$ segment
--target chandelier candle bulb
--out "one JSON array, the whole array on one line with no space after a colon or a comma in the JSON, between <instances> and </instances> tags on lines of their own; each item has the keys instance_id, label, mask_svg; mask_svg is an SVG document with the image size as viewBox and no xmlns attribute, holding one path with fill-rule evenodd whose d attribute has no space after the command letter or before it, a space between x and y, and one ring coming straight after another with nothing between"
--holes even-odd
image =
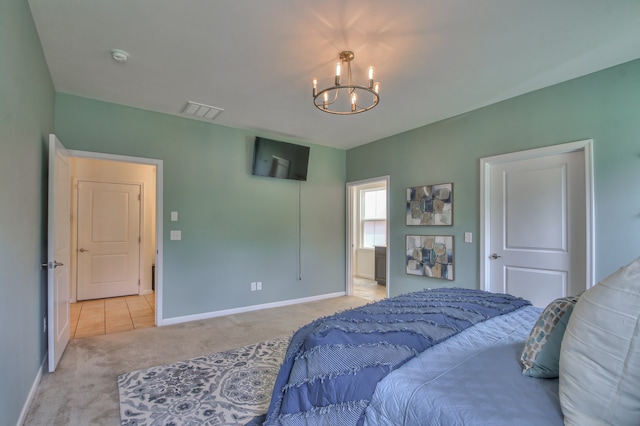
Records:
<instances>
[{"instance_id":1,"label":"chandelier candle bulb","mask_svg":"<svg viewBox=\"0 0 640 426\"><path fill-rule=\"evenodd\" d=\"M372 66L371 65L368 69L369 89L373 88L374 84L374 67Z\"/></svg>"},{"instance_id":2,"label":"chandelier candle bulb","mask_svg":"<svg viewBox=\"0 0 640 426\"><path fill-rule=\"evenodd\" d=\"M337 63L336 66L335 84L336 86L340 85L341 66L341 63Z\"/></svg>"},{"instance_id":3,"label":"chandelier candle bulb","mask_svg":"<svg viewBox=\"0 0 640 426\"><path fill-rule=\"evenodd\" d=\"M381 82L375 82L373 90L374 90L377 95L379 93L380 83Z\"/></svg>"},{"instance_id":4,"label":"chandelier candle bulb","mask_svg":"<svg viewBox=\"0 0 640 426\"><path fill-rule=\"evenodd\" d=\"M314 97L317 96L317 90L318 82L317 78L315 78L312 80L313 90L313 95Z\"/></svg>"},{"instance_id":5,"label":"chandelier candle bulb","mask_svg":"<svg viewBox=\"0 0 640 426\"><path fill-rule=\"evenodd\" d=\"M357 95L354 91L351 96L351 108L352 112L355 112L357 103Z\"/></svg>"},{"instance_id":6,"label":"chandelier candle bulb","mask_svg":"<svg viewBox=\"0 0 640 426\"><path fill-rule=\"evenodd\" d=\"M325 92L323 98L323 108L326 109L328 108L328 92Z\"/></svg>"}]
</instances>

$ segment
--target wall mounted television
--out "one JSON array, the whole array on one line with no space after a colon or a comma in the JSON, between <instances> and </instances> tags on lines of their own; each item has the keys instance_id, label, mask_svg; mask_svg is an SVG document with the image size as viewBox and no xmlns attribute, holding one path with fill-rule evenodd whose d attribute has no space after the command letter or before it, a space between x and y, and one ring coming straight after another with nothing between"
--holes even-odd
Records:
<instances>
[{"instance_id":1,"label":"wall mounted television","mask_svg":"<svg viewBox=\"0 0 640 426\"><path fill-rule=\"evenodd\" d=\"M255 138L252 175L295 180L306 181L310 148L305 146L258 137Z\"/></svg>"}]
</instances>

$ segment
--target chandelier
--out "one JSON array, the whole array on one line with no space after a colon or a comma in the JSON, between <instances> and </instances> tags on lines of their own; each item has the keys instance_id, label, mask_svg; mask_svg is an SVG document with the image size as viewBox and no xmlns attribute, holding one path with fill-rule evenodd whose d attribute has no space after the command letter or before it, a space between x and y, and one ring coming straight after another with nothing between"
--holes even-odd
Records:
<instances>
[{"instance_id":1,"label":"chandelier","mask_svg":"<svg viewBox=\"0 0 640 426\"><path fill-rule=\"evenodd\" d=\"M336 65L335 82L334 86L318 91L318 78L313 78L313 93L314 105L322 111L334 114L345 115L360 113L370 110L379 103L379 93L380 83L374 80L374 66L368 67L368 86L356 85L352 81L351 62L354 58L354 53L351 51L342 51L339 56L340 61ZM341 74L346 70L346 84L342 84L341 79Z\"/></svg>"}]
</instances>

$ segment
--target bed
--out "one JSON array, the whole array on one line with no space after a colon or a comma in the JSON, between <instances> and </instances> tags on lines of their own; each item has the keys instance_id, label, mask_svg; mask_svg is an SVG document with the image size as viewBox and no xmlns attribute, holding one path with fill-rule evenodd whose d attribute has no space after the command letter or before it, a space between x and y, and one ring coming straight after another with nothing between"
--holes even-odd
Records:
<instances>
[{"instance_id":1,"label":"bed","mask_svg":"<svg viewBox=\"0 0 640 426\"><path fill-rule=\"evenodd\" d=\"M275 383L268 413L259 421L265 425L486 425L640 425L640 343L640 258L577 297L557 299L544 309L533 307L528 301L508 295L459 288L428 290L398 296L316 320L294 333Z\"/></svg>"},{"instance_id":2,"label":"bed","mask_svg":"<svg viewBox=\"0 0 640 426\"><path fill-rule=\"evenodd\" d=\"M511 313L494 318L478 324L425 351L402 367L390 373L378 384L370 404L365 413L364 425L517 425L521 426L554 425L563 425L563 417L559 403L558 379L539 379L523 375L520 359L524 343L542 309L528 306Z\"/></svg>"},{"instance_id":3,"label":"bed","mask_svg":"<svg viewBox=\"0 0 640 426\"><path fill-rule=\"evenodd\" d=\"M416 424L411 419L422 414L414 408L415 390L424 389L425 383L437 376L443 382L442 373L454 375L461 370L460 365L480 358L497 359L491 351L499 350L518 363L516 346L521 345L540 312L527 301L513 296L459 288L420 291L395 297L319 319L298 330L293 337L276 381L265 425L312 425L316 424L357 425L398 424L399 418L406 417L409 424ZM466 350L450 349L458 355L447 359L451 362L430 363L428 354L457 346ZM424 358L429 366L411 388L402 372L408 372L410 378L416 378L413 370ZM557 381L541 390L550 394L547 400L557 399ZM465 377L465 386L456 386L461 390L467 388L475 374ZM548 410L557 414L551 418L562 420L555 405ZM443 407L442 412L450 412L451 408ZM476 375L475 380L486 380Z\"/></svg>"}]
</instances>

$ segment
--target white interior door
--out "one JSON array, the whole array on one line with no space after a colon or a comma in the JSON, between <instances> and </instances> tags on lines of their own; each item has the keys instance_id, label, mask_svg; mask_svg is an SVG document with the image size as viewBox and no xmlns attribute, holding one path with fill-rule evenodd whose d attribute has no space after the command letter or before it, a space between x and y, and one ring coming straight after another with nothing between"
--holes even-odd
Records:
<instances>
[{"instance_id":1,"label":"white interior door","mask_svg":"<svg viewBox=\"0 0 640 426\"><path fill-rule=\"evenodd\" d=\"M584 150L529 159L493 164L490 171L489 200L490 245L488 256L490 291L512 294L530 300L534 305L543 307L556 298L576 294L588 287L586 273L586 210L587 212Z\"/></svg>"},{"instance_id":2,"label":"white interior door","mask_svg":"<svg viewBox=\"0 0 640 426\"><path fill-rule=\"evenodd\" d=\"M70 276L69 272L70 256L70 157L67 151L53 133L49 138L48 205L48 253L46 266L48 270L48 362L49 372L53 372L61 358L70 338L70 317L69 313L70 293Z\"/></svg>"},{"instance_id":3,"label":"white interior door","mask_svg":"<svg viewBox=\"0 0 640 426\"><path fill-rule=\"evenodd\" d=\"M140 200L141 190L139 185L114 183L79 181L78 186L78 245L78 281L77 296L78 300L94 299L135 294L139 294L140 264Z\"/></svg>"}]
</instances>

